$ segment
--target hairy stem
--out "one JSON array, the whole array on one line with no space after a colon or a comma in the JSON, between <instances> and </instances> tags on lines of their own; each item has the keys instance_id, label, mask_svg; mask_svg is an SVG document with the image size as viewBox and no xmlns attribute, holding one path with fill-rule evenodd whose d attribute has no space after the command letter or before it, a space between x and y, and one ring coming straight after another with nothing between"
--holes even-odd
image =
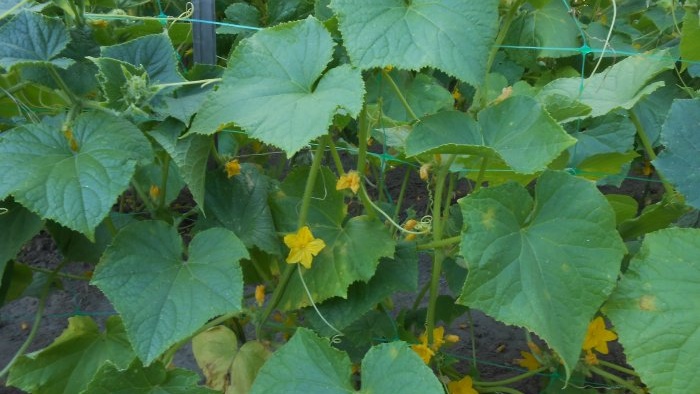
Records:
<instances>
[{"instance_id":1,"label":"hairy stem","mask_svg":"<svg viewBox=\"0 0 700 394\"><path fill-rule=\"evenodd\" d=\"M594 366L589 366L589 370L594 373L606 379L614 382L625 388L631 392L635 394L643 394L644 392L642 389L626 380Z\"/></svg>"},{"instance_id":2,"label":"hairy stem","mask_svg":"<svg viewBox=\"0 0 700 394\"><path fill-rule=\"evenodd\" d=\"M439 290L439 283L441 275L442 265L445 257L445 253L443 249L439 248L434 251L429 300L426 319L426 330L428 339L428 343L432 345L434 340L433 335L435 324L436 307ZM436 187L433 211L434 215L432 224L433 226L433 242L438 242L442 241L444 227L443 223L442 210L443 195L445 187L445 181L449 171L450 167L456 156L452 154L449 159L439 168L436 179Z\"/></svg>"},{"instance_id":3,"label":"hairy stem","mask_svg":"<svg viewBox=\"0 0 700 394\"><path fill-rule=\"evenodd\" d=\"M41 292L33 325L27 338L10 361L0 373L0 378L6 375L19 358L28 349L36 335L41 322L51 286L55 278L59 272L68 261L67 259L64 259L51 273L50 277L44 285Z\"/></svg>"},{"instance_id":4,"label":"hairy stem","mask_svg":"<svg viewBox=\"0 0 700 394\"><path fill-rule=\"evenodd\" d=\"M652 143L645 131L640 121L634 112L630 110L628 111L630 119L634 125L636 129L639 139L642 144L647 155L649 160L651 161L655 160L657 156L654 151ZM661 173L657 169L657 173L662 183L666 193L670 197L675 195L674 189Z\"/></svg>"},{"instance_id":5,"label":"hairy stem","mask_svg":"<svg viewBox=\"0 0 700 394\"><path fill-rule=\"evenodd\" d=\"M382 76L387 79L387 80L396 94L410 117L415 120L419 120L419 117L415 113L409 104L407 100L403 94L398 86L388 72L382 69Z\"/></svg>"},{"instance_id":6,"label":"hairy stem","mask_svg":"<svg viewBox=\"0 0 700 394\"><path fill-rule=\"evenodd\" d=\"M367 148L367 142L369 134L370 125L366 108L366 107L361 111L359 119L358 142L358 150L357 165L356 167L360 177L364 178L366 164ZM376 214L372 208L372 204L366 192L364 182L361 182L360 199L365 209L365 213L371 218L374 218Z\"/></svg>"},{"instance_id":7,"label":"hairy stem","mask_svg":"<svg viewBox=\"0 0 700 394\"><path fill-rule=\"evenodd\" d=\"M307 179L299 213L297 229L303 227L306 223L313 191L320 168L324 150L325 150L325 139L321 138L316 148L311 168ZM278 305L282 297L292 275L297 266L292 264L288 264L280 277L280 281L273 293L269 302L263 312L256 328L256 334L257 338L261 338L262 328L272 312Z\"/></svg>"},{"instance_id":8,"label":"hairy stem","mask_svg":"<svg viewBox=\"0 0 700 394\"><path fill-rule=\"evenodd\" d=\"M512 377L501 380L495 381L483 381L485 382L478 381L474 381L474 386L488 387L509 385L531 377L541 373L545 371L548 367L541 367L541 368L523 373Z\"/></svg>"}]
</instances>

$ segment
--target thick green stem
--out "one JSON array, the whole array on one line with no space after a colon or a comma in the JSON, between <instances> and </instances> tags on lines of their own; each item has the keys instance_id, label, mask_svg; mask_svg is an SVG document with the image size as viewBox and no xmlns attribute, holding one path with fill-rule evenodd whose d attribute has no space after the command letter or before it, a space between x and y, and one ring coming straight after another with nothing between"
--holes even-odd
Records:
<instances>
[{"instance_id":1,"label":"thick green stem","mask_svg":"<svg viewBox=\"0 0 700 394\"><path fill-rule=\"evenodd\" d=\"M388 81L394 91L397 95L400 101L406 110L408 114L411 118L415 120L419 120L419 118L410 106L407 100L403 94L398 86L388 72L382 70L382 74L384 78Z\"/></svg>"},{"instance_id":2,"label":"thick green stem","mask_svg":"<svg viewBox=\"0 0 700 394\"><path fill-rule=\"evenodd\" d=\"M442 264L446 256L443 248L439 248L434 251L429 300L426 319L426 330L429 344L433 345L433 332L435 325L436 305L439 292ZM449 173L450 167L456 156L452 155L438 170L436 181L436 187L433 211L434 215L432 224L433 238L433 242L442 242L443 230L442 204L446 178Z\"/></svg>"},{"instance_id":3,"label":"thick green stem","mask_svg":"<svg viewBox=\"0 0 700 394\"><path fill-rule=\"evenodd\" d=\"M357 165L356 167L360 177L364 177L366 164L367 148L367 142L369 134L370 125L366 108L366 107L361 111L359 119L358 142L358 150ZM372 208L372 205L363 182L361 182L360 199L365 209L365 212L369 218L374 218L376 214Z\"/></svg>"},{"instance_id":4,"label":"thick green stem","mask_svg":"<svg viewBox=\"0 0 700 394\"><path fill-rule=\"evenodd\" d=\"M316 179L320 169L323 155L325 148L325 139L321 138L316 148L312 164L307 179L299 213L297 229L299 229L305 225L307 220L311 199L316 182ZM261 338L262 328L272 312L278 305L283 295L289 281L293 273L297 266L292 264L287 265L280 278L280 281L274 291L269 302L263 312L256 328L256 334L257 338Z\"/></svg>"},{"instance_id":5,"label":"thick green stem","mask_svg":"<svg viewBox=\"0 0 700 394\"><path fill-rule=\"evenodd\" d=\"M413 311L417 310L424 297L426 293L430 287L430 282L426 282L420 290L416 297L412 306Z\"/></svg>"},{"instance_id":6,"label":"thick green stem","mask_svg":"<svg viewBox=\"0 0 700 394\"><path fill-rule=\"evenodd\" d=\"M482 160L481 166L475 184L475 186L472 192L476 192L480 189L482 185L485 172L488 165L488 157L484 156Z\"/></svg>"},{"instance_id":7,"label":"thick green stem","mask_svg":"<svg viewBox=\"0 0 700 394\"><path fill-rule=\"evenodd\" d=\"M76 280L89 281L90 279L89 277L65 273L57 272L55 275L63 278ZM54 275L54 272L55 271L39 267L32 266L25 264L26 267L33 271L51 274Z\"/></svg>"},{"instance_id":8,"label":"thick green stem","mask_svg":"<svg viewBox=\"0 0 700 394\"><path fill-rule=\"evenodd\" d=\"M604 366L618 371L624 373L634 376L638 376L638 374L633 370L620 366L619 365L602 360L599 359L598 361L601 366Z\"/></svg>"},{"instance_id":9,"label":"thick green stem","mask_svg":"<svg viewBox=\"0 0 700 394\"><path fill-rule=\"evenodd\" d=\"M40 325L50 289L54 279L63 267L69 260L63 260L51 273L47 281L44 285L41 292L33 325L27 338L10 361L0 373L0 379L7 374L18 359L28 348L31 344L37 333Z\"/></svg>"},{"instance_id":10,"label":"thick green stem","mask_svg":"<svg viewBox=\"0 0 700 394\"><path fill-rule=\"evenodd\" d=\"M654 151L653 146L645 131L643 126L634 112L630 110L629 112L630 119L635 126L638 136L650 161L656 160L656 155ZM662 183L667 195L671 197L675 195L674 189L661 173L657 169L657 173Z\"/></svg>"},{"instance_id":11,"label":"thick green stem","mask_svg":"<svg viewBox=\"0 0 700 394\"><path fill-rule=\"evenodd\" d=\"M345 173L341 160L334 142L330 135L322 137L325 138L328 146L337 171L340 176Z\"/></svg>"},{"instance_id":12,"label":"thick green stem","mask_svg":"<svg viewBox=\"0 0 700 394\"><path fill-rule=\"evenodd\" d=\"M438 241L433 241L418 245L416 246L417 250L428 250L447 247L457 244L461 241L461 236L458 235L453 237L447 238L442 239Z\"/></svg>"},{"instance_id":13,"label":"thick green stem","mask_svg":"<svg viewBox=\"0 0 700 394\"><path fill-rule=\"evenodd\" d=\"M9 15L11 15L25 4L29 2L31 0L22 0L1 14L0 15L0 21Z\"/></svg>"},{"instance_id":14,"label":"thick green stem","mask_svg":"<svg viewBox=\"0 0 700 394\"><path fill-rule=\"evenodd\" d=\"M589 366L589 370L594 373L606 379L614 382L625 388L631 392L635 394L642 394L645 392L637 386L632 384L626 380L594 366Z\"/></svg>"},{"instance_id":15,"label":"thick green stem","mask_svg":"<svg viewBox=\"0 0 700 394\"><path fill-rule=\"evenodd\" d=\"M54 80L59 87L64 91L72 105L78 108L82 106L81 102L73 93L62 78L55 69L53 65L49 65L48 68L51 75Z\"/></svg>"},{"instance_id":16,"label":"thick green stem","mask_svg":"<svg viewBox=\"0 0 700 394\"><path fill-rule=\"evenodd\" d=\"M474 386L480 394L481 393L496 393L519 394L523 394L523 392L513 388L501 386L490 387L486 387L478 386L474 385Z\"/></svg>"},{"instance_id":17,"label":"thick green stem","mask_svg":"<svg viewBox=\"0 0 700 394\"><path fill-rule=\"evenodd\" d=\"M495 60L497 53L504 41L511 24L518 10L525 0L515 0L510 6L507 12L503 23L500 28L499 32L489 54L489 56L486 65L486 76L490 73L490 70ZM484 109L487 105L487 96L482 89L486 87L483 85L478 87L474 97L480 99L480 107L477 109Z\"/></svg>"},{"instance_id":18,"label":"thick green stem","mask_svg":"<svg viewBox=\"0 0 700 394\"><path fill-rule=\"evenodd\" d=\"M165 207L166 201L167 186L168 182L170 162L170 155L165 154L163 159L162 168L161 186L159 194L158 208L159 210Z\"/></svg>"},{"instance_id":19,"label":"thick green stem","mask_svg":"<svg viewBox=\"0 0 700 394\"><path fill-rule=\"evenodd\" d=\"M217 317L218 318L213 319L201 327L191 335L171 346L160 358L165 366L169 365L172 361L176 352L185 344L191 340L194 337L199 334L228 320L233 318L241 313L240 311L237 311Z\"/></svg>"},{"instance_id":20,"label":"thick green stem","mask_svg":"<svg viewBox=\"0 0 700 394\"><path fill-rule=\"evenodd\" d=\"M523 373L519 375L505 379L496 381L483 381L485 382L478 381L474 381L474 386L488 387L509 385L531 377L535 375L539 374L545 371L548 367L541 367L541 368Z\"/></svg>"}]
</instances>

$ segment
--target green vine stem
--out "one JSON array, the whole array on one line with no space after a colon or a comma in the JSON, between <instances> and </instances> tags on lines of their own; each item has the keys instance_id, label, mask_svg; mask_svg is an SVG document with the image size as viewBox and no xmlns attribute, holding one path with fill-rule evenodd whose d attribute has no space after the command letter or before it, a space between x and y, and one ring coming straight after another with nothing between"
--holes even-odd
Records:
<instances>
[{"instance_id":1,"label":"green vine stem","mask_svg":"<svg viewBox=\"0 0 700 394\"><path fill-rule=\"evenodd\" d=\"M641 123L638 118L632 110L628 111L630 119L636 128L637 134L639 138L650 161L655 160L657 156L654 151L653 146ZM657 169L657 173L661 181L667 195L671 197L675 195L674 189L661 173Z\"/></svg>"},{"instance_id":2,"label":"green vine stem","mask_svg":"<svg viewBox=\"0 0 700 394\"><path fill-rule=\"evenodd\" d=\"M164 154L162 164L161 184L158 205L157 209L160 210L164 208L166 204L166 198L168 179L169 175L170 161L170 154Z\"/></svg>"},{"instance_id":3,"label":"green vine stem","mask_svg":"<svg viewBox=\"0 0 700 394\"><path fill-rule=\"evenodd\" d=\"M399 194L396 203L395 211L393 217L394 221L398 221L399 215L401 211L401 207L403 203L404 198L411 172L407 169L406 170L402 182Z\"/></svg>"},{"instance_id":4,"label":"green vine stem","mask_svg":"<svg viewBox=\"0 0 700 394\"><path fill-rule=\"evenodd\" d=\"M23 6L31 0L22 0L1 14L0 15L0 21L9 15L13 15L12 14Z\"/></svg>"},{"instance_id":5,"label":"green vine stem","mask_svg":"<svg viewBox=\"0 0 700 394\"><path fill-rule=\"evenodd\" d=\"M523 392L513 388L501 386L487 387L485 387L474 385L475 389L476 388L479 393L496 393L519 394L523 394Z\"/></svg>"},{"instance_id":6,"label":"green vine stem","mask_svg":"<svg viewBox=\"0 0 700 394\"><path fill-rule=\"evenodd\" d=\"M299 213L297 228L300 228L306 225L311 199L316 182L325 148L325 139L321 138L316 148L313 160L306 183ZM278 305L283 295L289 281L297 266L288 264L280 277L280 281L273 293L269 302L263 312L256 328L256 337L261 339L262 328L272 312Z\"/></svg>"},{"instance_id":7,"label":"green vine stem","mask_svg":"<svg viewBox=\"0 0 700 394\"><path fill-rule=\"evenodd\" d=\"M397 95L400 101L404 107L411 118L417 121L420 119L415 113L409 104L407 100L403 94L398 86L388 72L382 69L382 74L384 78L386 78L389 83L394 91Z\"/></svg>"},{"instance_id":8,"label":"green vine stem","mask_svg":"<svg viewBox=\"0 0 700 394\"><path fill-rule=\"evenodd\" d=\"M89 281L90 279L89 277L59 272L55 273L55 276L69 279L85 281ZM53 270L46 269L44 268L31 266L26 264L24 264L27 268L33 271L51 274L54 274Z\"/></svg>"},{"instance_id":9,"label":"green vine stem","mask_svg":"<svg viewBox=\"0 0 700 394\"><path fill-rule=\"evenodd\" d=\"M489 54L485 70L486 73L484 79L488 75L495 60L498 51L504 40L511 25L515 15L520 7L526 0L515 0L510 4L503 23ZM482 85L478 87L474 97L480 100L480 105L478 109L484 109L487 105L487 95L482 92L482 90L486 85Z\"/></svg>"},{"instance_id":10,"label":"green vine stem","mask_svg":"<svg viewBox=\"0 0 700 394\"><path fill-rule=\"evenodd\" d=\"M426 318L426 330L428 339L428 343L432 345L434 340L433 335L435 324L436 307L439 290L439 281L441 276L442 264L446 255L443 249L437 248L434 254L428 307ZM456 157L455 155L451 155L447 161L438 169L436 180L436 187L433 210L434 214L433 221L433 242L438 242L442 241L444 227L443 223L442 210L443 195L445 187L445 182L451 166Z\"/></svg>"},{"instance_id":11,"label":"green vine stem","mask_svg":"<svg viewBox=\"0 0 700 394\"><path fill-rule=\"evenodd\" d=\"M201 333L205 331L239 315L242 311L238 311L223 315L218 317L211 320L201 327L191 335L184 339L178 342L169 348L160 358L164 365L168 366L172 361L174 357L176 352L184 345L189 342L192 338Z\"/></svg>"},{"instance_id":12,"label":"green vine stem","mask_svg":"<svg viewBox=\"0 0 700 394\"><path fill-rule=\"evenodd\" d=\"M79 108L82 106L81 100L77 98L67 85L63 79L53 66L49 65L48 67L50 74L58 86L64 91L72 105Z\"/></svg>"},{"instance_id":13,"label":"green vine stem","mask_svg":"<svg viewBox=\"0 0 700 394\"><path fill-rule=\"evenodd\" d=\"M324 136L324 137L329 148L330 153L337 171L340 176L345 173L342 163L333 139L329 136Z\"/></svg>"},{"instance_id":14,"label":"green vine stem","mask_svg":"<svg viewBox=\"0 0 700 394\"><path fill-rule=\"evenodd\" d=\"M447 247L452 246L461 242L461 237L460 235L448 238L446 238L436 241L432 241L425 243L417 245L417 250L428 250Z\"/></svg>"},{"instance_id":15,"label":"green vine stem","mask_svg":"<svg viewBox=\"0 0 700 394\"><path fill-rule=\"evenodd\" d=\"M484 156L482 159L482 161L475 185L473 190L472 193L476 192L480 189L482 185L485 172L488 165L488 157Z\"/></svg>"},{"instance_id":16,"label":"green vine stem","mask_svg":"<svg viewBox=\"0 0 700 394\"><path fill-rule=\"evenodd\" d=\"M27 338L10 361L0 373L0 378L6 375L19 358L28 349L37 333L41 322L51 286L55 278L68 261L67 259L63 259L59 264L51 273L47 281L44 285L41 292L33 325Z\"/></svg>"},{"instance_id":17,"label":"green vine stem","mask_svg":"<svg viewBox=\"0 0 700 394\"><path fill-rule=\"evenodd\" d=\"M604 366L632 376L637 376L639 375L635 371L607 361L598 359L599 365Z\"/></svg>"},{"instance_id":18,"label":"green vine stem","mask_svg":"<svg viewBox=\"0 0 700 394\"><path fill-rule=\"evenodd\" d=\"M370 126L369 117L365 106L363 108L359 116L358 144L357 165L357 171L360 177L364 178L366 164L367 150L367 144ZM360 199L365 209L367 216L371 219L375 218L375 213L363 182L361 182L360 193L359 192Z\"/></svg>"},{"instance_id":19,"label":"green vine stem","mask_svg":"<svg viewBox=\"0 0 700 394\"><path fill-rule=\"evenodd\" d=\"M494 381L475 381L472 383L476 386L485 387L489 387L502 386L512 384L523 380L539 374L547 370L547 367L540 367L539 369L528 371L518 375L508 378L502 380Z\"/></svg>"},{"instance_id":20,"label":"green vine stem","mask_svg":"<svg viewBox=\"0 0 700 394\"><path fill-rule=\"evenodd\" d=\"M637 386L632 384L626 380L610 373L599 368L595 366L589 366L589 370L594 373L604 378L622 386L631 392L635 394L642 394L645 392Z\"/></svg>"}]
</instances>

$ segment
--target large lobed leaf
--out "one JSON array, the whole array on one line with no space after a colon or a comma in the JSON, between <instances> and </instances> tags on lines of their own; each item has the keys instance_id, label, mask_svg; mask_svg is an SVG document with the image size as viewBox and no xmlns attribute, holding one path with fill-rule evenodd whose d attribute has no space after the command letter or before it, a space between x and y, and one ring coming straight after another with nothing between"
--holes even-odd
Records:
<instances>
[{"instance_id":1,"label":"large lobed leaf","mask_svg":"<svg viewBox=\"0 0 700 394\"><path fill-rule=\"evenodd\" d=\"M359 0L332 0L330 6L337 14L344 45L353 64L363 69L393 65L398 68L415 70L425 67L434 67L476 86L481 85L485 76L487 59L498 29L498 0L471 1L453 0Z\"/></svg>"},{"instance_id":2,"label":"large lobed leaf","mask_svg":"<svg viewBox=\"0 0 700 394\"><path fill-rule=\"evenodd\" d=\"M697 260L700 255L700 230L673 228L647 234L640 250L631 261L628 269L603 309L614 325L630 365L639 373L640 377L653 393L679 394L688 392L689 388L700 386L700 360L697 356L697 350L700 346L700 286L700 267Z\"/></svg>"},{"instance_id":3,"label":"large lobed leaf","mask_svg":"<svg viewBox=\"0 0 700 394\"><path fill-rule=\"evenodd\" d=\"M4 229L0 233L0 277L2 277L7 262L15 257L25 243L37 234L41 229L43 224L40 218L20 205L10 201L0 201L0 229Z\"/></svg>"},{"instance_id":4,"label":"large lobed leaf","mask_svg":"<svg viewBox=\"0 0 700 394\"><path fill-rule=\"evenodd\" d=\"M302 21L284 24L258 32L238 45L229 60L229 68L224 72L222 85L209 96L193 123L191 132L205 134L214 134L221 125L233 122L242 128L253 137L282 149L289 155L296 153L314 139L325 134L335 113L348 113L355 117L361 109L364 90L360 70L344 65L324 71L332 58L334 44L331 35L317 19L310 17Z\"/></svg>"},{"instance_id":5,"label":"large lobed leaf","mask_svg":"<svg viewBox=\"0 0 700 394\"><path fill-rule=\"evenodd\" d=\"M220 392L204 387L198 386L199 377L195 372L187 370L166 368L162 363L158 362L145 368L139 360L135 360L125 369L112 364L105 364L97 373L94 379L83 393L88 394L214 394Z\"/></svg>"},{"instance_id":6,"label":"large lobed leaf","mask_svg":"<svg viewBox=\"0 0 700 394\"><path fill-rule=\"evenodd\" d=\"M465 228L462 235L461 252L467 262L469 273L459 300L462 304L480 309L495 318L508 324L523 326L539 335L560 355L569 376L578 359L589 321L614 287L625 247L615 229L615 216L607 201L591 182L560 172L547 171L539 178L535 191L536 196L534 201L525 188L513 183L482 190L459 201L462 210Z\"/></svg>"},{"instance_id":7,"label":"large lobed leaf","mask_svg":"<svg viewBox=\"0 0 700 394\"><path fill-rule=\"evenodd\" d=\"M465 154L489 157L494 156L501 158L517 173L529 174L544 170L546 166L576 141L563 130L561 126L550 117L538 102L526 96L516 96L484 110L479 113L478 123L465 113L456 111L445 111L423 118L406 139L406 155L411 156L428 153L442 153Z\"/></svg>"},{"instance_id":8,"label":"large lobed leaf","mask_svg":"<svg viewBox=\"0 0 700 394\"><path fill-rule=\"evenodd\" d=\"M240 310L243 292L242 274L238 261L249 256L245 247L232 231L220 228L213 228L197 234L192 240L186 253L176 229L164 222L156 221L144 221L131 224L120 231L106 251L94 274L93 283L103 291L123 318L127 334L139 357L147 366L171 345L193 333L210 319L219 315Z\"/></svg>"},{"instance_id":9,"label":"large lobed leaf","mask_svg":"<svg viewBox=\"0 0 700 394\"><path fill-rule=\"evenodd\" d=\"M33 12L25 11L15 16L12 20L0 27L0 67L9 69L16 65L29 64L44 64L61 68L66 68L75 62L69 58L59 57L70 41L69 32L59 19L51 18Z\"/></svg>"},{"instance_id":10,"label":"large lobed leaf","mask_svg":"<svg viewBox=\"0 0 700 394\"><path fill-rule=\"evenodd\" d=\"M595 117L603 115L617 108L631 109L638 101L664 85L661 81L649 83L652 78L664 71L673 68L675 59L670 56L668 50L663 50L655 53L632 56L621 61L608 68L589 77L582 81L578 78L559 78L546 85L537 96L543 102L548 102L548 96L560 96L559 100L566 99L579 102L590 107L591 111L583 115L574 115L561 121L568 121L588 117Z\"/></svg>"},{"instance_id":11,"label":"large lobed leaf","mask_svg":"<svg viewBox=\"0 0 700 394\"><path fill-rule=\"evenodd\" d=\"M98 326L90 317L82 316L68 318L68 326L60 336L49 346L36 353L21 357L11 369L8 384L36 394L55 394L62 393L69 394L82 392L102 365L108 362L120 369L126 368L131 361L136 357L126 336L123 324L118 317L111 317L107 319L105 333L100 332Z\"/></svg>"},{"instance_id":12,"label":"large lobed leaf","mask_svg":"<svg viewBox=\"0 0 700 394\"><path fill-rule=\"evenodd\" d=\"M698 131L700 127L700 100L677 100L673 102L671 109L662 130L661 143L666 147L653 162L659 170L686 198L686 203L695 208L700 209L700 154L700 135Z\"/></svg>"},{"instance_id":13,"label":"large lobed leaf","mask_svg":"<svg viewBox=\"0 0 700 394\"><path fill-rule=\"evenodd\" d=\"M442 386L433 373L413 351L404 342L394 342L375 346L368 352L362 362L362 389L356 392L351 381L351 363L347 354L331 347L327 340L318 337L311 331L300 327L290 341L276 352L260 370L250 393L304 393L344 394L357 392L362 393L385 393L389 392L410 393L440 394L444 392Z\"/></svg>"},{"instance_id":14,"label":"large lobed leaf","mask_svg":"<svg viewBox=\"0 0 700 394\"><path fill-rule=\"evenodd\" d=\"M75 147L61 132L60 127L48 122L24 125L0 135L0 173L4 174L0 180L0 198L12 193L16 201L45 218L53 219L65 226L84 234L93 241L95 228L107 215L116 199L126 188L134 173L137 161L150 159L152 155L150 143L136 127L128 121L99 112L87 112L77 117L71 126Z\"/></svg>"}]
</instances>

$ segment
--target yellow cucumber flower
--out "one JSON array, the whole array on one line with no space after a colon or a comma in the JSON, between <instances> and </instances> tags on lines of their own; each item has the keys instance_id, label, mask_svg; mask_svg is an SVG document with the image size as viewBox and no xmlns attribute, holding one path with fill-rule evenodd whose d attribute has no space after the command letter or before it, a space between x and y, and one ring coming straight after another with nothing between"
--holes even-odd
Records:
<instances>
[{"instance_id":1,"label":"yellow cucumber flower","mask_svg":"<svg viewBox=\"0 0 700 394\"><path fill-rule=\"evenodd\" d=\"M230 178L241 173L241 167L239 161L236 159L228 161L225 165L225 170L227 174L227 177Z\"/></svg>"},{"instance_id":2,"label":"yellow cucumber flower","mask_svg":"<svg viewBox=\"0 0 700 394\"><path fill-rule=\"evenodd\" d=\"M520 353L523 358L521 359L515 359L515 362L520 366L529 370L530 371L538 370L541 366L540 362L537 359L532 353L524 351L520 351Z\"/></svg>"},{"instance_id":3,"label":"yellow cucumber flower","mask_svg":"<svg viewBox=\"0 0 700 394\"><path fill-rule=\"evenodd\" d=\"M336 184L336 190L341 190L349 188L356 194L359 190L360 186L360 177L357 171L352 170L347 173L342 175L341 175Z\"/></svg>"},{"instance_id":4,"label":"yellow cucumber flower","mask_svg":"<svg viewBox=\"0 0 700 394\"><path fill-rule=\"evenodd\" d=\"M452 381L447 384L449 394L479 394L473 387L473 382L471 376L467 375L458 381Z\"/></svg>"},{"instance_id":5,"label":"yellow cucumber flower","mask_svg":"<svg viewBox=\"0 0 700 394\"><path fill-rule=\"evenodd\" d=\"M260 284L262 285L257 285L255 289L255 299L256 301L258 306L260 307L264 304L265 298L265 285Z\"/></svg>"},{"instance_id":6,"label":"yellow cucumber flower","mask_svg":"<svg viewBox=\"0 0 700 394\"><path fill-rule=\"evenodd\" d=\"M411 345L412 350L417 353L419 357L423 360L425 364L429 364L430 361L435 354L433 350L432 350L425 344L413 344L415 345Z\"/></svg>"},{"instance_id":7,"label":"yellow cucumber flower","mask_svg":"<svg viewBox=\"0 0 700 394\"><path fill-rule=\"evenodd\" d=\"M609 342L617 339L617 335L612 331L606 329L605 323L602 317L598 316L590 323L586 335L582 348L587 351L593 349L603 354L608 354L608 349L607 342Z\"/></svg>"},{"instance_id":8,"label":"yellow cucumber flower","mask_svg":"<svg viewBox=\"0 0 700 394\"><path fill-rule=\"evenodd\" d=\"M322 249L326 246L325 242L321 239L314 238L308 226L302 226L296 234L289 234L284 237L284 242L290 249L289 255L287 256L286 261L289 264L300 263L307 269L311 268L313 257L319 254Z\"/></svg>"}]
</instances>

